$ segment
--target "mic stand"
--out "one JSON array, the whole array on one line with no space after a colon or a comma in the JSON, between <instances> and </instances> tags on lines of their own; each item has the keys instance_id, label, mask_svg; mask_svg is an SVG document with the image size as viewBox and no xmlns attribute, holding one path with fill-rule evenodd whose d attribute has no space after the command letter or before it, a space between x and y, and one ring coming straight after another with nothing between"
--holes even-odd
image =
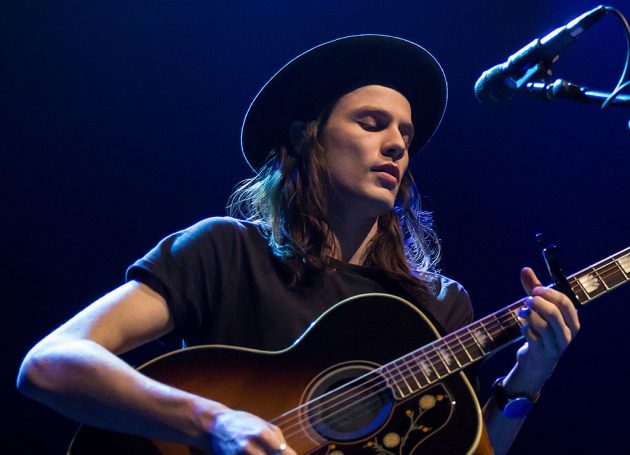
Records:
<instances>
[{"instance_id":1,"label":"mic stand","mask_svg":"<svg viewBox=\"0 0 630 455\"><path fill-rule=\"evenodd\" d=\"M610 93L588 89L587 87L580 86L561 79L558 79L553 82L546 81L538 82L528 82L524 88L524 92L536 98L551 101L558 99L566 99L586 104L601 104L609 97ZM617 94L608 104L621 107L630 107L630 95L621 94Z\"/></svg>"}]
</instances>

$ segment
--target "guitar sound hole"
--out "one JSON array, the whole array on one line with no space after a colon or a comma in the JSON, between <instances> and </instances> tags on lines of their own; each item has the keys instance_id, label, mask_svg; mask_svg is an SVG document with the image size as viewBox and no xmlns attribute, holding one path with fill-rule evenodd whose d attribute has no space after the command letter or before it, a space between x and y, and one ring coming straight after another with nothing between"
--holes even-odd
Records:
<instances>
[{"instance_id":1,"label":"guitar sound hole","mask_svg":"<svg viewBox=\"0 0 630 455\"><path fill-rule=\"evenodd\" d=\"M382 377L376 373L369 374L364 378L357 379L373 369L373 366L351 365L336 369L327 373L317 381L313 388L309 401L308 414L311 425L321 436L328 440L339 441L352 441L362 438L378 429L387 420L393 405L393 395Z\"/></svg>"}]
</instances>

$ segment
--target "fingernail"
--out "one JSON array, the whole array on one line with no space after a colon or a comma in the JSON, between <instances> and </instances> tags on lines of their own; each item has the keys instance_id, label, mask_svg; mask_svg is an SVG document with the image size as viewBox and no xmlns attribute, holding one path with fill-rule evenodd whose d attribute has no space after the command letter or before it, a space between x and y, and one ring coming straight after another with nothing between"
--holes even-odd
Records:
<instances>
[{"instance_id":1,"label":"fingernail","mask_svg":"<svg viewBox=\"0 0 630 455\"><path fill-rule=\"evenodd\" d=\"M525 304L528 309L532 309L531 308L533 302L533 298L532 296L528 296L524 301Z\"/></svg>"},{"instance_id":2,"label":"fingernail","mask_svg":"<svg viewBox=\"0 0 630 455\"><path fill-rule=\"evenodd\" d=\"M521 317L525 317L530 313L531 309L528 307L526 306L522 306L524 307L519 308L518 315Z\"/></svg>"}]
</instances>

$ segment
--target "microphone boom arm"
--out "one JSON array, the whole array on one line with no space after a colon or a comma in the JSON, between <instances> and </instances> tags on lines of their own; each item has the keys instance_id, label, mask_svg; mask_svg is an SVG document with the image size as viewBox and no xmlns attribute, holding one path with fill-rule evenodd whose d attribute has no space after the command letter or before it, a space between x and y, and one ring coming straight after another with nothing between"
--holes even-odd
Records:
<instances>
[{"instance_id":1,"label":"microphone boom arm","mask_svg":"<svg viewBox=\"0 0 630 455\"><path fill-rule=\"evenodd\" d=\"M567 81L562 79L558 79L553 82L529 82L525 85L524 92L531 96L548 101L553 101L557 99L564 99L579 102L585 104L601 104L610 97L611 93L593 90ZM620 107L630 108L630 95L627 95L618 93L610 100L609 104Z\"/></svg>"}]
</instances>

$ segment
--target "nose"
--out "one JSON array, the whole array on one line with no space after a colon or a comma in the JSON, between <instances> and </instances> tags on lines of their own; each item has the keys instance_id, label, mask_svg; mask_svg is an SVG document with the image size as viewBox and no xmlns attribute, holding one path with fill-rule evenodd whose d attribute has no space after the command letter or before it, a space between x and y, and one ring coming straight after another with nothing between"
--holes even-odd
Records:
<instances>
[{"instance_id":1,"label":"nose","mask_svg":"<svg viewBox=\"0 0 630 455\"><path fill-rule=\"evenodd\" d=\"M407 145L400 131L396 127L388 136L386 140L383 145L383 154L386 156L391 157L394 161L398 161L403 157L407 150Z\"/></svg>"}]
</instances>

